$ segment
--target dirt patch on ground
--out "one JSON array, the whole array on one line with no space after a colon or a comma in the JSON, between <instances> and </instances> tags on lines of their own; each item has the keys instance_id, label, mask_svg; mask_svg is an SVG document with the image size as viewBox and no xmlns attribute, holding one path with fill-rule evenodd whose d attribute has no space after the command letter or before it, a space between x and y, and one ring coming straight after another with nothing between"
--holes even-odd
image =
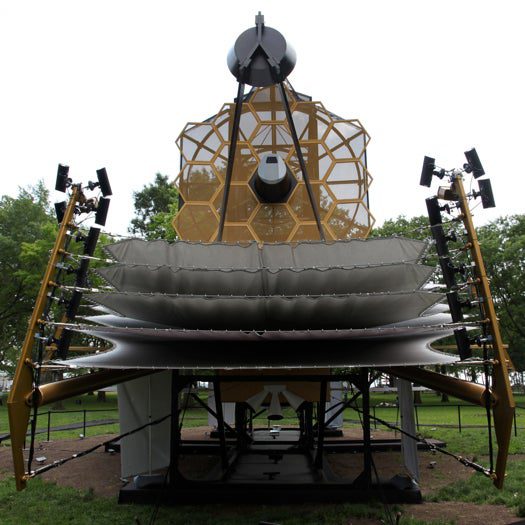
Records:
<instances>
[{"instance_id":1,"label":"dirt patch on ground","mask_svg":"<svg viewBox=\"0 0 525 525\"><path fill-rule=\"evenodd\" d=\"M116 499L120 490L124 483L120 477L120 455L108 453L102 447L89 455L76 459L65 465L42 474L43 479L84 491L92 490L96 495ZM502 506L485 505L457 502L426 502L418 505L405 505L403 509L405 514L425 521L450 520L462 525L471 525L488 522L492 525L505 525L521 521L510 509ZM474 474L472 470L462 466L452 458L423 451L419 454L420 460L421 488L424 496L454 481L467 479ZM49 464L58 459L67 457L110 439L112 436L97 436L81 439L46 442L38 442L34 458L46 457L42 464ZM362 455L346 453L328 457L328 461L334 473L345 478L352 478L359 474L362 464ZM389 477L403 472L402 458L399 452L383 452L374 454L375 463L380 477ZM10 447L0 447L0 477L6 477L13 473ZM209 439L210 428L206 427L183 429L183 437L187 439ZM190 458L193 477L201 471L205 472L217 458L203 457L195 464L195 458ZM372 525L380 522L374 520L352 519L349 523L357 525ZM392 438L392 433L374 432L376 438ZM360 437L360 432L352 430L345 433L345 437ZM181 465L182 472L189 467L188 458L183 458ZM35 463L35 468L41 465Z\"/></svg>"},{"instance_id":2,"label":"dirt patch on ground","mask_svg":"<svg viewBox=\"0 0 525 525\"><path fill-rule=\"evenodd\" d=\"M404 507L406 515L412 516L418 519L426 521L431 521L442 520L455 522L460 525L478 525L482 523L493 525L509 525L513 523L522 523L522 519L516 517L514 513L509 509L503 506L497 505L481 505L472 503L458 502L425 502L419 505L408 505Z\"/></svg>"},{"instance_id":3,"label":"dirt patch on ground","mask_svg":"<svg viewBox=\"0 0 525 525\"><path fill-rule=\"evenodd\" d=\"M74 460L69 463L42 474L42 479L56 482L61 485L84 490L92 489L98 495L115 498L123 484L120 478L120 454L108 454L101 448L86 456ZM43 465L47 465L59 459L65 458L94 446L112 437L110 436L96 436L83 439L61 440L46 442L37 442L35 449L34 459L46 457L42 463L34 462L33 470ZM0 475L12 475L12 468L11 448L7 447L0 447ZM27 450L25 455L27 459Z\"/></svg>"}]
</instances>

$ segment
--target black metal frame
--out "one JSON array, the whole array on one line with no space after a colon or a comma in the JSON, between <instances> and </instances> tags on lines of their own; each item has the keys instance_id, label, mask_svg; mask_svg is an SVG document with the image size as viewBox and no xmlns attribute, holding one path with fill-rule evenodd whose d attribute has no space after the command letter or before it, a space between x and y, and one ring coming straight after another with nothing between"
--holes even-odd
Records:
<instances>
[{"instance_id":1,"label":"black metal frame","mask_svg":"<svg viewBox=\"0 0 525 525\"><path fill-rule=\"evenodd\" d=\"M331 375L223 376L180 375L177 370L172 372L172 409L169 483L154 487L137 489L132 483L121 490L119 502L150 503L160 501L165 504L171 504L195 501L258 501L262 500L297 501L315 500L330 501L358 501L385 496L389 501L403 501L418 502L422 498L417 485L406 478L396 477L390 480L372 480L372 448L392 445L391 441L373 446L371 436L369 392L371 379L368 369L362 369L359 373ZM320 395L317 407L317 421L314 425L314 403L306 401L298 411L300 438L292 441L288 440L265 442L256 440L257 431L251 431L251 418L247 416L247 404L238 402L236 409L235 429L224 421L221 396L221 382L243 381L316 382L320 384ZM179 395L183 388L199 380L212 382L217 410L212 410L196 396L198 403L216 418L218 442L194 440L183 440L181 434ZM363 440L326 440L326 428L341 412L352 405L360 394L363 398L362 409ZM352 483L345 483L335 478L324 459L327 449L330 453L360 451L363 455L363 470ZM220 456L220 461L206 479L201 481L186 479L179 471L180 455L188 453ZM268 455L271 471L262 473L269 476L266 482L254 480L233 481L232 477L243 458L253 456ZM350 399L343 401L335 413L327 420L325 405L329 382L337 379L348 381L359 390ZM305 457L311 473L296 483L280 483L276 477L279 469L278 463L284 461L282 467L291 460L290 455L301 455Z\"/></svg>"}]
</instances>

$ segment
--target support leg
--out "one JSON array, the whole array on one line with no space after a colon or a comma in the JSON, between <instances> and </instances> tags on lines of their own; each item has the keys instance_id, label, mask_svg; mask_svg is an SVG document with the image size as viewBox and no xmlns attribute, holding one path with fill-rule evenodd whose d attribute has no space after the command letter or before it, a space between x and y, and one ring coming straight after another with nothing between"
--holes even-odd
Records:
<instances>
[{"instance_id":1,"label":"support leg","mask_svg":"<svg viewBox=\"0 0 525 525\"><path fill-rule=\"evenodd\" d=\"M239 82L238 90L234 115L234 118L231 131L229 148L228 153L228 162L227 166L223 196L220 212L220 218L217 241L222 242L223 233L227 210L228 200L232 177L240 123L245 84L241 82Z\"/></svg>"},{"instance_id":2,"label":"support leg","mask_svg":"<svg viewBox=\"0 0 525 525\"><path fill-rule=\"evenodd\" d=\"M242 450L246 449L248 443L247 436L247 416L246 404L242 402L237 402L235 405L235 428L237 439L237 446L238 450Z\"/></svg>"},{"instance_id":3,"label":"support leg","mask_svg":"<svg viewBox=\"0 0 525 525\"><path fill-rule=\"evenodd\" d=\"M296 154L298 159L304 181L319 233L321 241L326 241L325 236L319 213L318 207L315 200L307 171L305 162L302 153L294 122L292 116L285 88L283 83L278 84L286 115L288 124L292 137Z\"/></svg>"},{"instance_id":4,"label":"support leg","mask_svg":"<svg viewBox=\"0 0 525 525\"><path fill-rule=\"evenodd\" d=\"M304 409L304 417L305 439L305 445L308 450L312 450L313 448L313 404L310 402L306 402Z\"/></svg>"},{"instance_id":5,"label":"support leg","mask_svg":"<svg viewBox=\"0 0 525 525\"><path fill-rule=\"evenodd\" d=\"M318 431L317 450L315 458L315 466L318 470L322 469L323 465L324 440L325 432L325 424L324 424L326 409L327 387L327 379L322 379L320 387L320 398L318 412Z\"/></svg>"}]
</instances>

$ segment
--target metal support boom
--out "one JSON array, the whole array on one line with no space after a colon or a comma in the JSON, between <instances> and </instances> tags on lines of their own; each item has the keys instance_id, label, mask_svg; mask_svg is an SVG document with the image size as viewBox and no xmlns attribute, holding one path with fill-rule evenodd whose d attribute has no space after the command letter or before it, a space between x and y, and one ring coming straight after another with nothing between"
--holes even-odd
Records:
<instances>
[{"instance_id":1,"label":"metal support boom","mask_svg":"<svg viewBox=\"0 0 525 525\"><path fill-rule=\"evenodd\" d=\"M46 305L48 292L54 285L54 277L57 271L57 265L65 246L68 231L72 226L72 221L76 205L81 192L80 187L75 185L72 190L46 270L30 320L15 373L12 388L9 395L7 404L11 436L11 442L16 486L17 490L25 489L26 481L23 453L24 443L30 416L30 407L26 400L33 391L33 351L36 335L42 324L42 318Z\"/></svg>"},{"instance_id":2,"label":"metal support boom","mask_svg":"<svg viewBox=\"0 0 525 525\"><path fill-rule=\"evenodd\" d=\"M512 392L508 372L510 362L502 340L498 320L482 255L469 206L461 175L455 175L453 183L453 188L458 197L463 222L467 233L471 255L475 265L475 271L482 301L481 306L486 319L489 331L492 337L492 345L496 355L496 361L493 366L493 388L497 401L493 408L495 429L498 446L494 483L500 489L503 485L507 459L512 431L515 403Z\"/></svg>"}]
</instances>

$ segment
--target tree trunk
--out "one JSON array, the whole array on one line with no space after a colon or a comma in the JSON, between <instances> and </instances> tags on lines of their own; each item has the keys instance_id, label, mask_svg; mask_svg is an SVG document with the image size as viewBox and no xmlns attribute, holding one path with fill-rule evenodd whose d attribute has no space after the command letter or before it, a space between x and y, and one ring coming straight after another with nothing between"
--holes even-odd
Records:
<instances>
[{"instance_id":1,"label":"tree trunk","mask_svg":"<svg viewBox=\"0 0 525 525\"><path fill-rule=\"evenodd\" d=\"M417 404L422 404L421 391L419 390L415 390L414 393L414 403Z\"/></svg>"},{"instance_id":2,"label":"tree trunk","mask_svg":"<svg viewBox=\"0 0 525 525\"><path fill-rule=\"evenodd\" d=\"M97 392L97 402L106 402L106 392L101 390Z\"/></svg>"}]
</instances>

